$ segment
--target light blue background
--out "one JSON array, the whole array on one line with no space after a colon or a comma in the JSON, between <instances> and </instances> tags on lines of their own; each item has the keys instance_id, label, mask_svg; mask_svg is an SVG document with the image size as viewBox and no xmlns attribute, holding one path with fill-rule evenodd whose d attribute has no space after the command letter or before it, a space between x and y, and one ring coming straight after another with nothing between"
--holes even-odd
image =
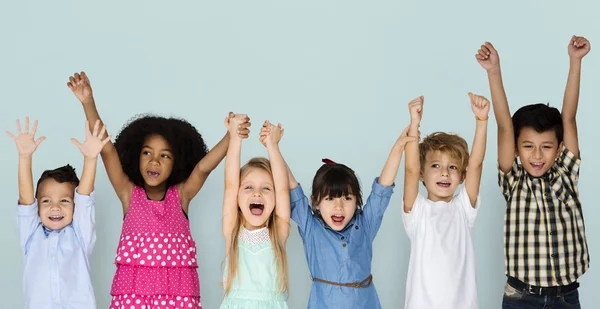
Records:
<instances>
[{"instance_id":1,"label":"light blue background","mask_svg":"<svg viewBox=\"0 0 600 309\"><path fill-rule=\"evenodd\" d=\"M600 8L596 1L368 1L49 1L5 1L0 4L0 94L2 127L14 131L14 120L28 116L40 120L39 133L48 137L34 155L34 178L44 170L71 163L81 172L82 156L68 138L83 138L84 115L81 106L65 85L72 72L84 70L89 74L100 113L114 135L131 116L149 112L185 117L198 128L211 148L226 132L222 121L229 111L248 113L254 124L251 138L244 143L243 160L266 153L256 138L260 123L266 119L283 123L287 131L282 144L283 153L300 182L308 189L323 156L352 166L360 177L367 195L372 178L379 174L393 142L408 123L407 102L419 95L426 95L422 135L441 130L459 133L471 142L475 123L466 93L470 91L489 96L486 74L473 57L479 47L486 39L494 43L500 52L506 88L512 111L526 103L548 102L560 108L568 69L567 43L572 34L586 35L592 43L592 52L584 59L578 120L583 161L580 185L593 268L581 278L581 302L584 308L595 308L594 296L600 283L596 261L599 256L600 210L593 196L600 169L596 156L600 150L595 123L600 112L598 86L600 82L599 50ZM496 183L496 125L491 118L481 194L483 203L473 232L481 308L499 308L505 280L502 247L504 202ZM203 307L216 309L222 300L220 265L225 252L220 227L223 174L222 165L216 169L190 207L191 230L197 241ZM401 223L402 169L393 198L376 241L373 265L374 278L383 308L402 308L410 246ZM15 224L15 206L17 198L17 150L6 135L2 140L0 190L4 212L0 217L2 258L0 289L1 308L21 308L21 262ZM107 308L114 267L113 260L122 222L121 208L100 162L96 188L98 239L92 262L92 272L99 308ZM291 288L289 308L305 308L311 284L300 239L294 225L288 248Z\"/></svg>"}]
</instances>

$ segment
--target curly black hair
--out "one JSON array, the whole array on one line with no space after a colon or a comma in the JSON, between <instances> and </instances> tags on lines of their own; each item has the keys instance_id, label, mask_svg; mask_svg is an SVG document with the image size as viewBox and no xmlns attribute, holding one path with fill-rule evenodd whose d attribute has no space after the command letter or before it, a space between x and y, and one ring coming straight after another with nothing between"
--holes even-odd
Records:
<instances>
[{"instance_id":1,"label":"curly black hair","mask_svg":"<svg viewBox=\"0 0 600 309\"><path fill-rule=\"evenodd\" d=\"M180 183L186 180L190 175L199 161L207 154L208 150L202 136L193 125L183 119L177 118L167 118L150 114L142 114L134 117L125 125L117 136L114 142L121 164L123 171L135 185L144 187L144 181L139 169L140 155L143 145L147 137L153 135L160 135L169 143L173 156L173 169L171 174L167 180L167 186Z\"/></svg>"}]
</instances>

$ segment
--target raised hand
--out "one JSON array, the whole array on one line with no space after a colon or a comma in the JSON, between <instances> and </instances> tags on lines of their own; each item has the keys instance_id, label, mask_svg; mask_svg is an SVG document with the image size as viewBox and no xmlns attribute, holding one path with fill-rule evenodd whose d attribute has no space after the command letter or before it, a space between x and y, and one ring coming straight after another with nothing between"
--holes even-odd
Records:
<instances>
[{"instance_id":1,"label":"raised hand","mask_svg":"<svg viewBox=\"0 0 600 309\"><path fill-rule=\"evenodd\" d=\"M85 103L90 102L93 98L91 85L89 80L85 72L75 73L73 76L69 77L69 81L67 85L72 91L77 98L78 98L80 102Z\"/></svg>"},{"instance_id":2,"label":"raised hand","mask_svg":"<svg viewBox=\"0 0 600 309\"><path fill-rule=\"evenodd\" d=\"M498 55L497 51L491 43L487 42L483 45L482 45L475 56L480 65L488 72L492 70L499 69L500 67L499 55Z\"/></svg>"},{"instance_id":3,"label":"raised hand","mask_svg":"<svg viewBox=\"0 0 600 309\"><path fill-rule=\"evenodd\" d=\"M408 105L411 119L411 123L412 122L420 123L420 122L422 118L423 111L424 97L420 96L410 101Z\"/></svg>"},{"instance_id":4,"label":"raised hand","mask_svg":"<svg viewBox=\"0 0 600 309\"><path fill-rule=\"evenodd\" d=\"M266 119L261 129L259 138L261 143L265 146L271 145L278 144L284 134L284 130L279 122L277 126L272 124Z\"/></svg>"},{"instance_id":5,"label":"raised hand","mask_svg":"<svg viewBox=\"0 0 600 309\"><path fill-rule=\"evenodd\" d=\"M231 111L225 119L224 123L231 137L236 136L243 139L247 138L249 134L249 128L251 124L250 119L246 114L234 114Z\"/></svg>"},{"instance_id":6,"label":"raised hand","mask_svg":"<svg viewBox=\"0 0 600 309\"><path fill-rule=\"evenodd\" d=\"M580 36L577 36L573 35L569 43L568 49L568 53L570 57L570 58L579 60L583 58L591 50L591 46L589 41L584 37Z\"/></svg>"},{"instance_id":7,"label":"raised hand","mask_svg":"<svg viewBox=\"0 0 600 309\"><path fill-rule=\"evenodd\" d=\"M403 150L405 146L408 142L412 142L414 141L418 142L420 139L420 132L419 130L417 136L410 136L408 135L409 127L411 126L407 126L401 133L396 142L396 146L401 147Z\"/></svg>"},{"instance_id":8,"label":"raised hand","mask_svg":"<svg viewBox=\"0 0 600 309\"><path fill-rule=\"evenodd\" d=\"M474 94L470 92L468 93L471 103L471 107L474 114L478 120L487 120L490 108L490 103L488 99L482 96Z\"/></svg>"},{"instance_id":9,"label":"raised hand","mask_svg":"<svg viewBox=\"0 0 600 309\"><path fill-rule=\"evenodd\" d=\"M93 132L90 132L89 127L89 122L86 120L85 126L86 138L82 145L76 138L71 138L71 140L79 149L83 155L87 158L96 158L101 151L105 144L110 140L111 136L104 137L106 130L106 125L102 126L101 130L99 130L100 121L96 120Z\"/></svg>"},{"instance_id":10,"label":"raised hand","mask_svg":"<svg viewBox=\"0 0 600 309\"><path fill-rule=\"evenodd\" d=\"M21 125L19 120L16 120L16 123L18 135L14 136L11 132L7 131L6 132L9 137L15 141L19 154L19 156L32 156L32 155L43 140L45 140L45 137L40 137L35 141L35 136L37 128L38 120L34 121L33 127L30 133L29 130L29 118L26 116L25 123L24 133L21 129Z\"/></svg>"}]
</instances>

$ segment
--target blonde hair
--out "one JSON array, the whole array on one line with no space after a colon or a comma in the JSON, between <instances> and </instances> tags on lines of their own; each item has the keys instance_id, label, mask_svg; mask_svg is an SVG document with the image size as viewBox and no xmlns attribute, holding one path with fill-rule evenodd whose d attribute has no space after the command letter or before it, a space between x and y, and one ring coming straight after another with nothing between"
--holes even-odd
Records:
<instances>
[{"instance_id":1,"label":"blonde hair","mask_svg":"<svg viewBox=\"0 0 600 309\"><path fill-rule=\"evenodd\" d=\"M277 272L277 279L280 293L284 293L288 291L289 282L288 281L287 256L284 244L279 241L278 237L279 233L277 221L280 220L276 217L274 209L266 223L274 253ZM227 278L224 284L226 296L229 292L235 277L239 275L238 270L238 238L241 227L245 224L245 219L242 213L238 206L238 218L233 230L230 241L230 246L226 256L227 268ZM272 176L272 172L269 160L265 158L256 157L249 160L240 170L240 179L246 176L251 169L261 169L267 172Z\"/></svg>"},{"instance_id":2,"label":"blonde hair","mask_svg":"<svg viewBox=\"0 0 600 309\"><path fill-rule=\"evenodd\" d=\"M436 132L427 136L419 145L420 159L421 171L425 170L424 169L426 157L429 152L439 151L447 154L452 158L459 162L459 170L462 174L466 171L469 159L468 144L463 138L456 134L450 134L443 132Z\"/></svg>"}]
</instances>

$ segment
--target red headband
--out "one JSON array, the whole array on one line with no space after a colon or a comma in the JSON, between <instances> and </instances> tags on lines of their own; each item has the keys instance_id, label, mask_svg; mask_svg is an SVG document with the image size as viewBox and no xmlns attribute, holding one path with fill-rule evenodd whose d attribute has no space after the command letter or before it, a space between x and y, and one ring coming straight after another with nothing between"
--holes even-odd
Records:
<instances>
[{"instance_id":1,"label":"red headband","mask_svg":"<svg viewBox=\"0 0 600 309\"><path fill-rule=\"evenodd\" d=\"M328 165L333 165L337 164L337 163L329 159L325 158L321 160L323 161L322 162Z\"/></svg>"}]
</instances>

